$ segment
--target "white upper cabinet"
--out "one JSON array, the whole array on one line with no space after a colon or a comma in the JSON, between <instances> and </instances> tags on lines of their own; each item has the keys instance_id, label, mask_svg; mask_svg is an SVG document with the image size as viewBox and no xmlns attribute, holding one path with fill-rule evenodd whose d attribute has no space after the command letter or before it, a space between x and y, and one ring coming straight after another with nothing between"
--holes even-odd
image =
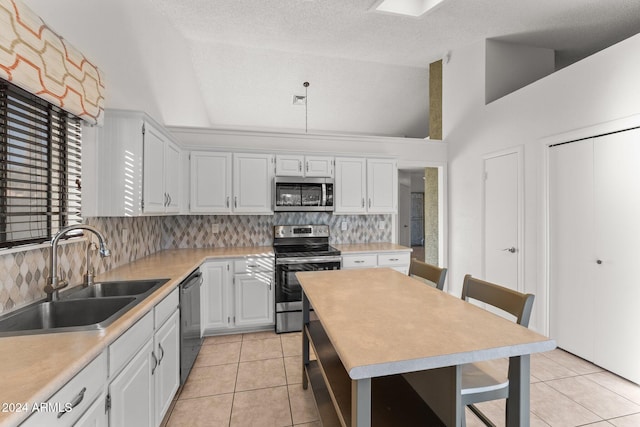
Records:
<instances>
[{"instance_id":1,"label":"white upper cabinet","mask_svg":"<svg viewBox=\"0 0 640 427\"><path fill-rule=\"evenodd\" d=\"M276 155L276 176L323 177L334 177L334 158L326 156L283 155Z\"/></svg>"},{"instance_id":2,"label":"white upper cabinet","mask_svg":"<svg viewBox=\"0 0 640 427\"><path fill-rule=\"evenodd\" d=\"M374 159L338 157L335 161L336 168L335 191L335 214L388 213L397 213L397 162L393 159Z\"/></svg>"},{"instance_id":3,"label":"white upper cabinet","mask_svg":"<svg viewBox=\"0 0 640 427\"><path fill-rule=\"evenodd\" d=\"M366 213L366 159L362 158L336 158L336 175L334 192L335 204L335 213Z\"/></svg>"},{"instance_id":4,"label":"white upper cabinet","mask_svg":"<svg viewBox=\"0 0 640 427\"><path fill-rule=\"evenodd\" d=\"M162 131L151 122L145 122L143 128L143 209L143 213L178 213L180 206L180 197L179 193L180 183L180 151L176 145L170 141Z\"/></svg>"},{"instance_id":5,"label":"white upper cabinet","mask_svg":"<svg viewBox=\"0 0 640 427\"><path fill-rule=\"evenodd\" d=\"M274 163L274 156L270 154L201 152L192 152L190 156L191 175L190 194L190 211L196 213L233 213L272 214L271 200Z\"/></svg>"},{"instance_id":6,"label":"white upper cabinet","mask_svg":"<svg viewBox=\"0 0 640 427\"><path fill-rule=\"evenodd\" d=\"M83 151L83 180L88 183L94 183L95 191L86 192L87 205L83 207L83 215L88 216L137 216L147 213L179 213L182 200L180 196L181 174L181 150L172 140L170 134L146 114L139 112L112 110L106 110L104 126L87 133L89 137L83 142L87 149Z\"/></svg>"},{"instance_id":7,"label":"white upper cabinet","mask_svg":"<svg viewBox=\"0 0 640 427\"><path fill-rule=\"evenodd\" d=\"M395 160L385 159L367 159L367 208L369 213L393 213L397 212L397 164Z\"/></svg>"},{"instance_id":8,"label":"white upper cabinet","mask_svg":"<svg viewBox=\"0 0 640 427\"><path fill-rule=\"evenodd\" d=\"M274 164L274 156L270 154L258 154L234 153L233 182L233 211L237 213L272 213L272 187Z\"/></svg>"},{"instance_id":9,"label":"white upper cabinet","mask_svg":"<svg viewBox=\"0 0 640 427\"><path fill-rule=\"evenodd\" d=\"M211 213L215 212L226 213L231 212L232 172L232 153L204 152L191 152L190 159L190 173L191 177L190 194L190 211L194 213Z\"/></svg>"}]
</instances>

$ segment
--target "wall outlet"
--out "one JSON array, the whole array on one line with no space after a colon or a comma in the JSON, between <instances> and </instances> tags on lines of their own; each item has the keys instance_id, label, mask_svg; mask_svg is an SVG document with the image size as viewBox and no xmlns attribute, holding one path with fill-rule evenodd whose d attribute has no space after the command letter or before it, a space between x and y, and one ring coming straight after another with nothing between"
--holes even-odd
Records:
<instances>
[{"instance_id":1,"label":"wall outlet","mask_svg":"<svg viewBox=\"0 0 640 427\"><path fill-rule=\"evenodd\" d=\"M128 229L124 228L123 228L121 232L122 243L124 244L128 243Z\"/></svg>"},{"instance_id":2,"label":"wall outlet","mask_svg":"<svg viewBox=\"0 0 640 427\"><path fill-rule=\"evenodd\" d=\"M213 225L212 223L211 230L214 235L215 234L219 233L219 225L218 223L214 223Z\"/></svg>"},{"instance_id":3,"label":"wall outlet","mask_svg":"<svg viewBox=\"0 0 640 427\"><path fill-rule=\"evenodd\" d=\"M344 220L341 224L341 229L342 231L346 231L348 228L348 223L345 221Z\"/></svg>"},{"instance_id":4,"label":"wall outlet","mask_svg":"<svg viewBox=\"0 0 640 427\"><path fill-rule=\"evenodd\" d=\"M379 221L378 226L378 227L380 230L384 230L385 228L385 222L383 221Z\"/></svg>"}]
</instances>

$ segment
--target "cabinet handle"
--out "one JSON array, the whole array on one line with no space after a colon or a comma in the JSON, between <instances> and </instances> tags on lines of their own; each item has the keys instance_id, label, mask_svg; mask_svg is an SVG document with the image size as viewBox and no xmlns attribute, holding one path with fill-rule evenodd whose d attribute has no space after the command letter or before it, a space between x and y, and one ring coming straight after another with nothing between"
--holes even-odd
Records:
<instances>
[{"instance_id":1,"label":"cabinet handle","mask_svg":"<svg viewBox=\"0 0 640 427\"><path fill-rule=\"evenodd\" d=\"M158 365L158 361L157 357L156 357L154 352L152 350L151 355L153 357L154 365L152 368L152 374L153 376Z\"/></svg>"},{"instance_id":2,"label":"cabinet handle","mask_svg":"<svg viewBox=\"0 0 640 427\"><path fill-rule=\"evenodd\" d=\"M258 265L252 264L248 265L247 264L247 268L258 268Z\"/></svg>"},{"instance_id":3,"label":"cabinet handle","mask_svg":"<svg viewBox=\"0 0 640 427\"><path fill-rule=\"evenodd\" d=\"M361 201L362 204L362 208L366 207L365 206L365 201L363 197Z\"/></svg>"},{"instance_id":4,"label":"cabinet handle","mask_svg":"<svg viewBox=\"0 0 640 427\"><path fill-rule=\"evenodd\" d=\"M595 262L599 265L601 265L603 261L599 259Z\"/></svg>"},{"instance_id":5,"label":"cabinet handle","mask_svg":"<svg viewBox=\"0 0 640 427\"><path fill-rule=\"evenodd\" d=\"M355 260L354 263L361 264L359 263L363 263L366 261L362 260Z\"/></svg>"},{"instance_id":6,"label":"cabinet handle","mask_svg":"<svg viewBox=\"0 0 640 427\"><path fill-rule=\"evenodd\" d=\"M168 200L167 206L170 206L172 201L172 199L169 193L167 194Z\"/></svg>"},{"instance_id":7,"label":"cabinet handle","mask_svg":"<svg viewBox=\"0 0 640 427\"><path fill-rule=\"evenodd\" d=\"M368 207L371 208L372 202L370 197L368 200Z\"/></svg>"},{"instance_id":8,"label":"cabinet handle","mask_svg":"<svg viewBox=\"0 0 640 427\"><path fill-rule=\"evenodd\" d=\"M70 403L71 407L67 408L64 410L58 413L57 418L61 418L62 416L68 412L69 412L79 404L81 403L84 397L84 395L86 391L86 387L83 387L81 391L72 399Z\"/></svg>"},{"instance_id":9,"label":"cabinet handle","mask_svg":"<svg viewBox=\"0 0 640 427\"><path fill-rule=\"evenodd\" d=\"M309 172L309 163L307 160L306 165L306 172Z\"/></svg>"},{"instance_id":10,"label":"cabinet handle","mask_svg":"<svg viewBox=\"0 0 640 427\"><path fill-rule=\"evenodd\" d=\"M303 171L302 170L302 161L299 161L299 172Z\"/></svg>"},{"instance_id":11,"label":"cabinet handle","mask_svg":"<svg viewBox=\"0 0 640 427\"><path fill-rule=\"evenodd\" d=\"M398 261L400 260L397 258L390 258L389 261L395 261L393 262Z\"/></svg>"},{"instance_id":12,"label":"cabinet handle","mask_svg":"<svg viewBox=\"0 0 640 427\"><path fill-rule=\"evenodd\" d=\"M158 343L159 350L161 351L161 355L158 361L158 366L161 363L164 357L165 352L163 348L162 347L161 343Z\"/></svg>"},{"instance_id":13,"label":"cabinet handle","mask_svg":"<svg viewBox=\"0 0 640 427\"><path fill-rule=\"evenodd\" d=\"M226 207L229 208L229 204L230 200L228 195L226 198Z\"/></svg>"},{"instance_id":14,"label":"cabinet handle","mask_svg":"<svg viewBox=\"0 0 640 427\"><path fill-rule=\"evenodd\" d=\"M234 199L234 207L237 208L238 204L237 196L235 196Z\"/></svg>"}]
</instances>

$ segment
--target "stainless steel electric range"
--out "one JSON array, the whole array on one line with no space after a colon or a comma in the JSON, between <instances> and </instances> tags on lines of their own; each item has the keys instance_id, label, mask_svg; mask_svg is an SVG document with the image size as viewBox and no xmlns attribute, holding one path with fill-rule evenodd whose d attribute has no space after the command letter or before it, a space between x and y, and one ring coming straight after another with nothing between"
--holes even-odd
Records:
<instances>
[{"instance_id":1,"label":"stainless steel electric range","mask_svg":"<svg viewBox=\"0 0 640 427\"><path fill-rule=\"evenodd\" d=\"M294 273L303 271L336 270L341 269L341 260L340 251L329 245L329 225L281 225L274 227L274 248L276 269L275 290L275 310L276 314L275 327L277 333L301 331L302 327L302 289Z\"/></svg>"}]
</instances>

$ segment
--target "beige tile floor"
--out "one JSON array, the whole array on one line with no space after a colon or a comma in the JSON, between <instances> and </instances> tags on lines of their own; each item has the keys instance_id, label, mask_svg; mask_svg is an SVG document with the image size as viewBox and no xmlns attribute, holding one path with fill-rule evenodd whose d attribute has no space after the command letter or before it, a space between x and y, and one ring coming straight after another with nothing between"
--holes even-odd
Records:
<instances>
[{"instance_id":1,"label":"beige tile floor","mask_svg":"<svg viewBox=\"0 0 640 427\"><path fill-rule=\"evenodd\" d=\"M207 337L186 384L179 392L164 422L166 426L284 427L289 426L320 427L320 423L311 392L301 389L301 333L279 334L263 332L212 337ZM580 426L603 427L607 426L630 427L640 426L640 387L562 350L555 350L547 353L533 355L531 363L531 426ZM499 426L504 425L504 401L495 401L477 405ZM467 427L483 426L481 422L467 410Z\"/></svg>"}]
</instances>

